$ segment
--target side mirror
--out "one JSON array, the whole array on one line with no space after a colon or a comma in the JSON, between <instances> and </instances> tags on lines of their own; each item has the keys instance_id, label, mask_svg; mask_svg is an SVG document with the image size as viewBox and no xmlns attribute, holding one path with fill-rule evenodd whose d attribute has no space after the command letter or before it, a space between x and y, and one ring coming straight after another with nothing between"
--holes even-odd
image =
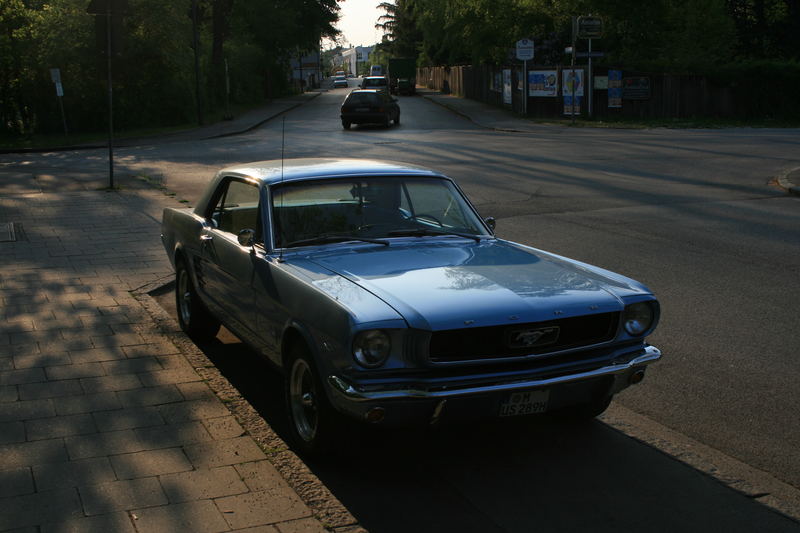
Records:
<instances>
[{"instance_id":1,"label":"side mirror","mask_svg":"<svg viewBox=\"0 0 800 533\"><path fill-rule=\"evenodd\" d=\"M238 243L242 246L253 246L255 239L255 230L251 229L244 229L239 232L237 237L238 239Z\"/></svg>"},{"instance_id":2,"label":"side mirror","mask_svg":"<svg viewBox=\"0 0 800 533\"><path fill-rule=\"evenodd\" d=\"M485 218L484 221L486 224L491 230L493 233L495 230L496 224L496 220L495 218L490 216Z\"/></svg>"}]
</instances>

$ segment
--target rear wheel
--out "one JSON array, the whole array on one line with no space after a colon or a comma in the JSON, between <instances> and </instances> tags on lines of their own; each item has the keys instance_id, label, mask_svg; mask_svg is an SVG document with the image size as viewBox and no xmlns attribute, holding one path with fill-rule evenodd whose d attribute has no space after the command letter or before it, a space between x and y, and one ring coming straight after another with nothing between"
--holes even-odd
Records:
<instances>
[{"instance_id":1,"label":"rear wheel","mask_svg":"<svg viewBox=\"0 0 800 533\"><path fill-rule=\"evenodd\" d=\"M206 308L199 298L188 270L183 259L177 259L176 264L176 304L178 319L181 329L191 337L198 340L209 340L215 337L220 327L220 322Z\"/></svg>"},{"instance_id":2,"label":"rear wheel","mask_svg":"<svg viewBox=\"0 0 800 533\"><path fill-rule=\"evenodd\" d=\"M285 401L290 424L290 432L292 439L300 452L306 455L320 457L331 451L336 431L337 422L340 417L329 403L313 361L305 346L297 342L290 348L285 373Z\"/></svg>"}]
</instances>

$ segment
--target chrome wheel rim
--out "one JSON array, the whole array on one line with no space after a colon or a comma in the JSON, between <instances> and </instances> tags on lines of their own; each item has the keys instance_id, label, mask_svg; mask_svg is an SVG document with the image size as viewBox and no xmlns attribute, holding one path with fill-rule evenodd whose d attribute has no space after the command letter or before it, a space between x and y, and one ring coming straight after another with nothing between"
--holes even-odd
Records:
<instances>
[{"instance_id":1,"label":"chrome wheel rim","mask_svg":"<svg viewBox=\"0 0 800 533\"><path fill-rule=\"evenodd\" d=\"M185 270L181 270L179 275L177 291L178 297L178 305L181 318L184 324L189 324L191 319L191 301L192 297L190 287L190 282L188 272Z\"/></svg>"},{"instance_id":2,"label":"chrome wheel rim","mask_svg":"<svg viewBox=\"0 0 800 533\"><path fill-rule=\"evenodd\" d=\"M313 375L311 369L306 361L298 358L293 364L290 375L289 386L290 407L295 429L298 434L304 441L309 442L313 440L317 432L318 414Z\"/></svg>"}]
</instances>

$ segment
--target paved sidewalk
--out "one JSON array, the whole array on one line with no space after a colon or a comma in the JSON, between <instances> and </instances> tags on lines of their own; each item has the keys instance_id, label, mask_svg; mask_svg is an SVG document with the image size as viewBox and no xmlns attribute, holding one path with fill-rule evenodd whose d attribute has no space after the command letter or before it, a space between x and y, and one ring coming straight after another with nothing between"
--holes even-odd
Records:
<instances>
[{"instance_id":1,"label":"paved sidewalk","mask_svg":"<svg viewBox=\"0 0 800 533\"><path fill-rule=\"evenodd\" d=\"M136 289L173 275L158 238L161 210L179 202L131 177L121 177L121 191L104 191L106 175L64 174L49 176L0 169L0 531L207 532L242 530L267 533L325 532L322 521L336 531L361 531L352 517L309 471L301 472L300 481L291 487L253 436L247 433L209 385L209 369L195 357L189 361L138 300ZM297 494L309 483L320 501L312 508ZM293 468L303 470L299 460Z\"/></svg>"}]
</instances>

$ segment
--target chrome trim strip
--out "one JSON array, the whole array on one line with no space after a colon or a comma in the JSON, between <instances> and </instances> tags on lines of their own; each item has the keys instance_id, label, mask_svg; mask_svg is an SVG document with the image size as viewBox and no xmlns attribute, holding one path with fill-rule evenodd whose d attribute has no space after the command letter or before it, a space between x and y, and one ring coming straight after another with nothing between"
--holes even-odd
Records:
<instances>
[{"instance_id":1,"label":"chrome trim strip","mask_svg":"<svg viewBox=\"0 0 800 533\"><path fill-rule=\"evenodd\" d=\"M359 402L381 400L410 399L425 399L461 397L493 392L501 392L543 387L573 382L605 376L619 376L632 370L658 361L661 357L661 351L653 346L646 346L642 353L626 363L610 365L591 371L545 379L533 379L483 386L468 387L459 389L432 391L411 388L405 389L370 391L360 391L338 376L332 375L328 377L328 382L334 390L344 396L347 400Z\"/></svg>"}]
</instances>

